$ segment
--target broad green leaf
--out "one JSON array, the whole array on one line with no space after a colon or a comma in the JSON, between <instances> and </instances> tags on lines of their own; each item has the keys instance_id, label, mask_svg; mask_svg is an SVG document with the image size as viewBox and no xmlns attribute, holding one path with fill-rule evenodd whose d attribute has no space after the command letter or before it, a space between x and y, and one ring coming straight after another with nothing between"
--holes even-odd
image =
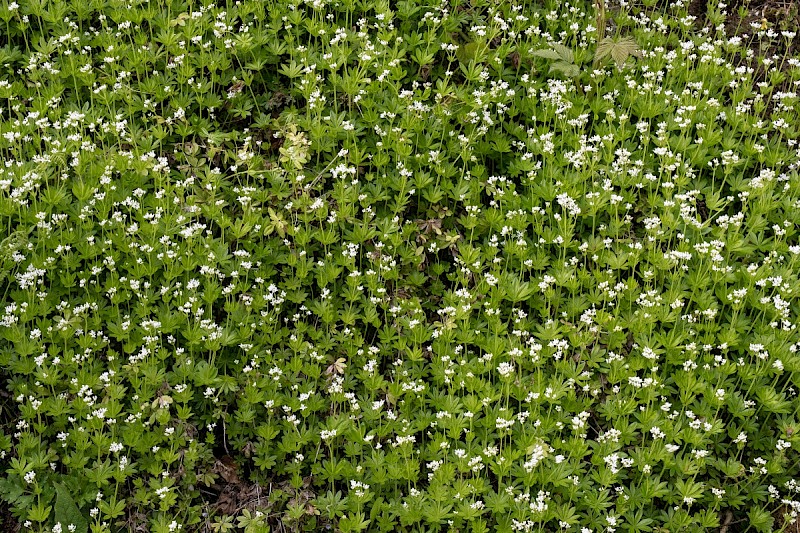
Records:
<instances>
[{"instance_id":1,"label":"broad green leaf","mask_svg":"<svg viewBox=\"0 0 800 533\"><path fill-rule=\"evenodd\" d=\"M532 55L541 58L553 60L558 60L562 58L555 50L545 49L541 50L536 50L532 52Z\"/></svg>"},{"instance_id":2,"label":"broad green leaf","mask_svg":"<svg viewBox=\"0 0 800 533\"><path fill-rule=\"evenodd\" d=\"M618 67L622 67L630 56L641 57L641 51L635 39L631 37L625 37L618 39L607 37L598 43L594 59L596 65L610 55Z\"/></svg>"},{"instance_id":3,"label":"broad green leaf","mask_svg":"<svg viewBox=\"0 0 800 533\"><path fill-rule=\"evenodd\" d=\"M568 77L572 78L577 77L580 73L580 68L576 65L562 61L557 61L551 65L550 72L558 72L563 74Z\"/></svg>"},{"instance_id":4,"label":"broad green leaf","mask_svg":"<svg viewBox=\"0 0 800 533\"><path fill-rule=\"evenodd\" d=\"M558 43L554 43L553 48L556 52L558 54L559 58L568 63L574 63L574 55L571 49L562 44Z\"/></svg>"},{"instance_id":5,"label":"broad green leaf","mask_svg":"<svg viewBox=\"0 0 800 533\"><path fill-rule=\"evenodd\" d=\"M66 488L61 483L53 483L56 490L55 521L61 523L63 531L67 531L70 525L75 525L74 533L87 533L88 529L88 523L84 516L83 516Z\"/></svg>"},{"instance_id":6,"label":"broad green leaf","mask_svg":"<svg viewBox=\"0 0 800 533\"><path fill-rule=\"evenodd\" d=\"M613 45L613 38L607 37L598 43L595 53L594 59L595 63L599 63L603 59L607 57L611 53L611 49Z\"/></svg>"}]
</instances>

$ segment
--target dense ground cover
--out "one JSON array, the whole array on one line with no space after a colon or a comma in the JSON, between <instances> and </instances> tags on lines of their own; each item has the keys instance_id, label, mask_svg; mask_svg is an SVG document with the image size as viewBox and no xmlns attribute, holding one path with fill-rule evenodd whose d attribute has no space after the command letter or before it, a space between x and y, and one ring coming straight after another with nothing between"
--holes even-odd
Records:
<instances>
[{"instance_id":1,"label":"dense ground cover","mask_svg":"<svg viewBox=\"0 0 800 533\"><path fill-rule=\"evenodd\" d=\"M2 312L0 319L0 500L4 501L3 531L63 532L288 531L573 531L578 532L793 531L800 506L798 276L800 193L798 6L644 1L605 6L582 2L279 0L230 2L1 0L0 10L0 196Z\"/></svg>"}]
</instances>

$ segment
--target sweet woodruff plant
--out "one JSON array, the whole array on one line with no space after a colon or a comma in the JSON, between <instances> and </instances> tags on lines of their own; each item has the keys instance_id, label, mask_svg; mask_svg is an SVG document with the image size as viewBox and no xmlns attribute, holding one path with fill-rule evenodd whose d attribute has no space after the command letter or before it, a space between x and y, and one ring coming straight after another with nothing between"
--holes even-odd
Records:
<instances>
[{"instance_id":1,"label":"sweet woodruff plant","mask_svg":"<svg viewBox=\"0 0 800 533\"><path fill-rule=\"evenodd\" d=\"M283 531L392 532L615 532L794 531L800 507L798 233L800 210L798 7L768 1L757 14L739 3L668 1L583 2L242 0L237 2L0 0L0 291L0 519L4 530L42 533Z\"/></svg>"}]
</instances>

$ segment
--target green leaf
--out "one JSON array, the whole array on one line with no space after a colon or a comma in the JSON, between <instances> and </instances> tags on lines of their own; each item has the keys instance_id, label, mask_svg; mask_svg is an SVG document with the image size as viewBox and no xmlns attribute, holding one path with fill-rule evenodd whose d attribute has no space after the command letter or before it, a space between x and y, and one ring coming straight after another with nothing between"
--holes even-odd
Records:
<instances>
[{"instance_id":1,"label":"green leaf","mask_svg":"<svg viewBox=\"0 0 800 533\"><path fill-rule=\"evenodd\" d=\"M479 42L470 42L466 44L461 46L460 46L456 52L457 57L460 61L464 63L468 63L475 59L478 49Z\"/></svg>"},{"instance_id":2,"label":"green leaf","mask_svg":"<svg viewBox=\"0 0 800 533\"><path fill-rule=\"evenodd\" d=\"M611 55L613 59L618 66L622 66L627 61L628 57L637 50L637 43L631 39L625 39L615 43L611 50Z\"/></svg>"},{"instance_id":3,"label":"green leaf","mask_svg":"<svg viewBox=\"0 0 800 533\"><path fill-rule=\"evenodd\" d=\"M293 59L290 63L282 65L278 72L291 79L298 77L302 74L303 65L297 64Z\"/></svg>"},{"instance_id":4,"label":"green leaf","mask_svg":"<svg viewBox=\"0 0 800 533\"><path fill-rule=\"evenodd\" d=\"M532 56L553 60L560 60L561 56L555 50L544 49L540 50L536 50L532 52Z\"/></svg>"},{"instance_id":5,"label":"green leaf","mask_svg":"<svg viewBox=\"0 0 800 533\"><path fill-rule=\"evenodd\" d=\"M641 51L638 44L634 38L630 37L625 37L618 39L607 37L598 43L594 59L595 64L597 64L610 55L617 66L621 68L630 56L641 57Z\"/></svg>"},{"instance_id":6,"label":"green leaf","mask_svg":"<svg viewBox=\"0 0 800 533\"><path fill-rule=\"evenodd\" d=\"M550 72L558 72L563 74L568 77L572 78L576 77L580 74L580 70L578 66L564 61L559 60L551 65Z\"/></svg>"},{"instance_id":7,"label":"green leaf","mask_svg":"<svg viewBox=\"0 0 800 533\"><path fill-rule=\"evenodd\" d=\"M770 513L757 507L752 507L748 514L749 522L750 526L761 532L771 531L773 524L773 518Z\"/></svg>"},{"instance_id":8,"label":"green leaf","mask_svg":"<svg viewBox=\"0 0 800 533\"><path fill-rule=\"evenodd\" d=\"M611 49L613 45L613 38L607 37L598 43L595 53L594 59L595 63L599 63L603 59L607 57L611 53Z\"/></svg>"},{"instance_id":9,"label":"green leaf","mask_svg":"<svg viewBox=\"0 0 800 533\"><path fill-rule=\"evenodd\" d=\"M71 525L75 525L74 533L87 533L88 529L88 522L81 513L68 491L61 483L53 483L56 490L55 520L61 524L65 531Z\"/></svg>"},{"instance_id":10,"label":"green leaf","mask_svg":"<svg viewBox=\"0 0 800 533\"><path fill-rule=\"evenodd\" d=\"M560 59L568 63L574 63L574 55L571 49L562 44L558 43L553 43L553 48L558 55Z\"/></svg>"},{"instance_id":11,"label":"green leaf","mask_svg":"<svg viewBox=\"0 0 800 533\"><path fill-rule=\"evenodd\" d=\"M50 515L52 508L51 506L45 506L44 502L40 502L29 507L27 516L29 520L40 523L46 521Z\"/></svg>"},{"instance_id":12,"label":"green leaf","mask_svg":"<svg viewBox=\"0 0 800 533\"><path fill-rule=\"evenodd\" d=\"M368 526L370 521L366 519L364 513L360 512L353 514L351 514L340 519L339 524L341 531L349 533L354 533L366 529Z\"/></svg>"},{"instance_id":13,"label":"green leaf","mask_svg":"<svg viewBox=\"0 0 800 533\"><path fill-rule=\"evenodd\" d=\"M696 482L689 480L678 479L675 486L677 493L684 499L698 500L702 496L705 485L704 483Z\"/></svg>"}]
</instances>

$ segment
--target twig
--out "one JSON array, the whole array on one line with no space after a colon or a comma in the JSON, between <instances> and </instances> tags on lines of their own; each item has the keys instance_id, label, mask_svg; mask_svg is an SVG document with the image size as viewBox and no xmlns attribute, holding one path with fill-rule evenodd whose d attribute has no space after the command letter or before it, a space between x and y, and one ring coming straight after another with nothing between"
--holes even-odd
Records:
<instances>
[{"instance_id":1,"label":"twig","mask_svg":"<svg viewBox=\"0 0 800 533\"><path fill-rule=\"evenodd\" d=\"M598 41L601 41L605 36L606 23L606 19L605 0L595 0L595 5L597 9L597 23Z\"/></svg>"},{"instance_id":2,"label":"twig","mask_svg":"<svg viewBox=\"0 0 800 533\"><path fill-rule=\"evenodd\" d=\"M724 519L719 531L719 533L727 533L727 531L733 519L733 513L729 510L727 511L726 511Z\"/></svg>"},{"instance_id":3,"label":"twig","mask_svg":"<svg viewBox=\"0 0 800 533\"><path fill-rule=\"evenodd\" d=\"M223 443L225 451L227 455L230 455L227 445L226 426L224 416L223 418Z\"/></svg>"},{"instance_id":4,"label":"twig","mask_svg":"<svg viewBox=\"0 0 800 533\"><path fill-rule=\"evenodd\" d=\"M337 157L332 160L312 181L312 182L305 186L306 189L309 189L313 187L316 183L323 175L333 164L338 158L338 154L337 153Z\"/></svg>"}]
</instances>

